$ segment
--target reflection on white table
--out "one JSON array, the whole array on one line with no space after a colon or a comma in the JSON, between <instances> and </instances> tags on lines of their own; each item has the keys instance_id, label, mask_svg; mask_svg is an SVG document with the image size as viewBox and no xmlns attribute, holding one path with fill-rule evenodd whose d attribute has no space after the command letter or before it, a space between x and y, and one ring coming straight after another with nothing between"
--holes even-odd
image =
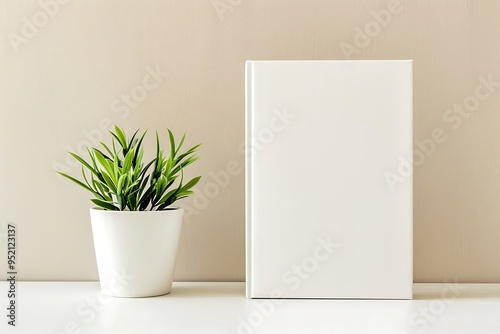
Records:
<instances>
[{"instance_id":1,"label":"reflection on white table","mask_svg":"<svg viewBox=\"0 0 500 334\"><path fill-rule=\"evenodd\" d=\"M18 292L17 327L7 326L7 318L3 314L0 326L0 333L44 334L75 333L111 334L144 333L256 333L302 333L360 334L367 333L399 334L408 333L454 333L489 334L500 333L500 284L414 284L414 300L341 300L321 299L307 300L287 299L283 300L245 299L245 283L174 283L171 295L152 298L111 298L100 295L98 283L54 282L19 282L17 288ZM2 282L0 286L0 305L5 311L7 284Z\"/></svg>"}]
</instances>

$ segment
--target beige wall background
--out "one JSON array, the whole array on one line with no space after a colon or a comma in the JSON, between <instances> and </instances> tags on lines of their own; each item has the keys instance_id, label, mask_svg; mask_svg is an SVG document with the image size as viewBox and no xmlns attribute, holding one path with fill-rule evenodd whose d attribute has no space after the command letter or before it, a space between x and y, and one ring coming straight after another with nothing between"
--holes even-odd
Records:
<instances>
[{"instance_id":1,"label":"beige wall background","mask_svg":"<svg viewBox=\"0 0 500 334\"><path fill-rule=\"evenodd\" d=\"M54 168L65 168L77 176L78 170L66 162L66 150L78 150L92 139L110 139L103 129L115 123L129 130L172 128L177 135L187 132L189 144L203 143L199 162L189 172L204 175L196 196L183 202L189 210L182 237L176 274L176 280L244 280L244 157L238 149L244 138L244 61L250 59L414 59L414 134L416 142L431 138L434 129L442 129L446 136L414 171L414 281L419 282L439 282L456 279L462 282L500 282L500 84L500 43L500 2L494 0L472 1L432 0L395 1L257 0L150 0L142 1L0 0L0 111L2 123L0 147L0 242L5 250L5 224L12 222L18 225L19 278L26 280L97 280L97 274L88 211L91 204L86 193L56 176ZM227 169L228 163L239 166L226 184L214 186L213 175ZM6 260L0 260L0 273L6 273ZM142 90L144 79L156 88ZM149 78L150 72L156 72L156 81Z\"/></svg>"}]
</instances>

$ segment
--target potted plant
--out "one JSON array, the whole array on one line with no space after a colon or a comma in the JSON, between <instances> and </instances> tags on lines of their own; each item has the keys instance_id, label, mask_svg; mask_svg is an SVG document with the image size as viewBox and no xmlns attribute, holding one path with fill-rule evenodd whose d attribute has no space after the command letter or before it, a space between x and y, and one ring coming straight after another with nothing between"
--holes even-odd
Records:
<instances>
[{"instance_id":1,"label":"potted plant","mask_svg":"<svg viewBox=\"0 0 500 334\"><path fill-rule=\"evenodd\" d=\"M119 297L142 297L162 295L170 292L175 268L175 262L182 223L183 209L172 205L177 201L192 194L192 189L200 179L200 175L184 183L183 169L197 160L195 154L200 144L181 152L185 134L177 145L172 132L168 130L170 153L165 155L160 145L160 137L156 132L156 153L153 159L143 163L143 143L147 130L139 138L137 130L129 140L122 129L115 125L114 131L110 131L112 136L110 145L101 142L101 147L87 148L89 161L74 153L69 152L82 166L82 178L78 179L62 172L57 172L93 194L91 201L97 206L90 209L91 222L96 256L102 292L108 295Z\"/></svg>"}]
</instances>

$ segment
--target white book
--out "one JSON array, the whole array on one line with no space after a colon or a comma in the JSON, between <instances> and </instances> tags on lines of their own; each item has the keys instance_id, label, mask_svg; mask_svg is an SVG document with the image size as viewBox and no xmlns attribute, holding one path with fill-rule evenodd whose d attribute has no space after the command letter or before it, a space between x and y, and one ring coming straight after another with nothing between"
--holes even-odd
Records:
<instances>
[{"instance_id":1,"label":"white book","mask_svg":"<svg viewBox=\"0 0 500 334\"><path fill-rule=\"evenodd\" d=\"M412 143L412 61L246 61L246 281L248 298L336 298L411 299L413 276L413 227L412 204L413 184L411 167Z\"/></svg>"}]
</instances>

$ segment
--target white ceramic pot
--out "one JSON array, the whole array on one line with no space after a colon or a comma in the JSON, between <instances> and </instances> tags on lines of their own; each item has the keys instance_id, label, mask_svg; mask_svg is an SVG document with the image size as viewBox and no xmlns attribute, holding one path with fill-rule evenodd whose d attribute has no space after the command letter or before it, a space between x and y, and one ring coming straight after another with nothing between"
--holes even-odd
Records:
<instances>
[{"instance_id":1,"label":"white ceramic pot","mask_svg":"<svg viewBox=\"0 0 500 334\"><path fill-rule=\"evenodd\" d=\"M168 294L171 290L178 246L182 224L183 209L159 211L108 211L93 207L90 211L95 250L102 292L107 295L118 297L147 297Z\"/></svg>"}]
</instances>

